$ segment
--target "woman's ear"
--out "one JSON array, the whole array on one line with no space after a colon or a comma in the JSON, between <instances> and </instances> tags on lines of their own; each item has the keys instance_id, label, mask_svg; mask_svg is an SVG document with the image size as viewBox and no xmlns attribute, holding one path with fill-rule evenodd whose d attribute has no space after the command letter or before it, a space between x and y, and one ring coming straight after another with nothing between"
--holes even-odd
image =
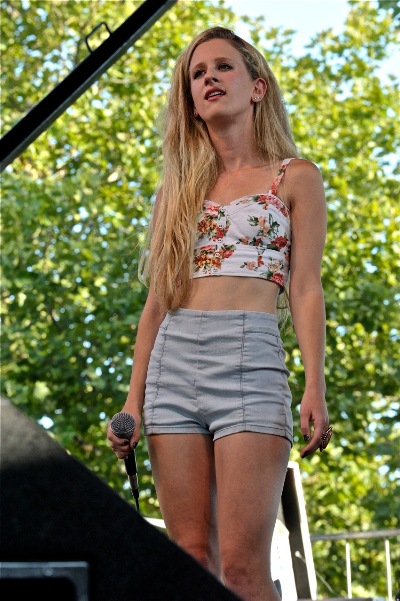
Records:
<instances>
[{"instance_id":1,"label":"woman's ear","mask_svg":"<svg viewBox=\"0 0 400 601\"><path fill-rule=\"evenodd\" d=\"M266 93L267 89L267 84L265 80L261 78L257 78L253 83L253 95L252 93L253 100L258 101L262 100Z\"/></svg>"}]
</instances>

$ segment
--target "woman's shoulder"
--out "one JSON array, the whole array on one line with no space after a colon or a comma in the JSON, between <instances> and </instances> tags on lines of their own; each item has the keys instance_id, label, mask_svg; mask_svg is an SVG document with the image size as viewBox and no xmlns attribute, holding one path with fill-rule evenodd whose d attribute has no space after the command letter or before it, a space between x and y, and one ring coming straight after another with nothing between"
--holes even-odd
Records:
<instances>
[{"instance_id":1,"label":"woman's shoulder","mask_svg":"<svg viewBox=\"0 0 400 601\"><path fill-rule=\"evenodd\" d=\"M286 172L286 189L289 202L292 209L298 203L304 206L324 201L324 186L320 170L316 164L309 160L301 158L295 158L290 163L290 165Z\"/></svg>"},{"instance_id":2,"label":"woman's shoulder","mask_svg":"<svg viewBox=\"0 0 400 601\"><path fill-rule=\"evenodd\" d=\"M321 178L321 174L320 170L316 164L311 161L307 159L301 158L291 158L289 165L290 172L288 169L287 173L290 173L291 177L296 178L314 178L316 177Z\"/></svg>"}]
</instances>

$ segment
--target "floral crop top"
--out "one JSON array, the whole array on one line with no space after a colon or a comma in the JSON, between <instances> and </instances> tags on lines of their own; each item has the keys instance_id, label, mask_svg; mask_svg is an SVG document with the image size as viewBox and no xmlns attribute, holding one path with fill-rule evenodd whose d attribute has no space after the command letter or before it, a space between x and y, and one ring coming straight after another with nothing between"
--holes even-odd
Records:
<instances>
[{"instance_id":1,"label":"floral crop top","mask_svg":"<svg viewBox=\"0 0 400 601\"><path fill-rule=\"evenodd\" d=\"M206 200L198 218L194 258L194 267L193 278L208 276L247 276L261 278L274 282L280 287L282 293L288 280L290 259L291 233L289 208L277 197L277 189L292 158L283 161L268 193L245 196L234 200L229 205L221 205L214 201Z\"/></svg>"}]
</instances>

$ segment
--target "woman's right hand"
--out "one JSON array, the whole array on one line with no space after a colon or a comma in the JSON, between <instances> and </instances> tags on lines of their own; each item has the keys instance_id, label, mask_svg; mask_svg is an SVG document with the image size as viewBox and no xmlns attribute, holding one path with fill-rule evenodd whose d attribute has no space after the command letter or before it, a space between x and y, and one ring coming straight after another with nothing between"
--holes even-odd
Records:
<instances>
[{"instance_id":1,"label":"woman's right hand","mask_svg":"<svg viewBox=\"0 0 400 601\"><path fill-rule=\"evenodd\" d=\"M110 446L113 451L118 458L119 459L123 459L127 458L129 454L137 445L140 439L141 433L141 415L135 412L129 411L124 407L121 411L127 412L133 417L135 424L133 432L130 438L121 438L115 435L111 428L111 419L107 426L107 439L109 440Z\"/></svg>"}]
</instances>

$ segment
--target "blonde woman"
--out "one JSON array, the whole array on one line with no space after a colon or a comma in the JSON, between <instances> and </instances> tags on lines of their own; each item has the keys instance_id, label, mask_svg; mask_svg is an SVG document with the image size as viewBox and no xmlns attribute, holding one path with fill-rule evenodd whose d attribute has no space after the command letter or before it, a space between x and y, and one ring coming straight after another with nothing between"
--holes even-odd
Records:
<instances>
[{"instance_id":1,"label":"blonde woman","mask_svg":"<svg viewBox=\"0 0 400 601\"><path fill-rule=\"evenodd\" d=\"M317 166L298 157L279 87L263 56L248 43L226 28L216 27L199 34L177 60L166 110L163 149L164 168L153 216L149 249L144 254L143 276L149 284L148 296L139 324L129 393L123 409L134 417L137 426L129 442L115 436L108 427L109 444L120 459L139 441L142 416L158 499L169 536L245 601L268 601L280 599L269 573L271 542L292 444L291 396L278 318L280 300L285 297L290 273L289 305L306 375L306 385L301 404L300 429L307 443L300 453L304 457L328 445L330 433L324 382L325 314L320 272L326 229L326 207L323 185Z\"/></svg>"}]
</instances>

